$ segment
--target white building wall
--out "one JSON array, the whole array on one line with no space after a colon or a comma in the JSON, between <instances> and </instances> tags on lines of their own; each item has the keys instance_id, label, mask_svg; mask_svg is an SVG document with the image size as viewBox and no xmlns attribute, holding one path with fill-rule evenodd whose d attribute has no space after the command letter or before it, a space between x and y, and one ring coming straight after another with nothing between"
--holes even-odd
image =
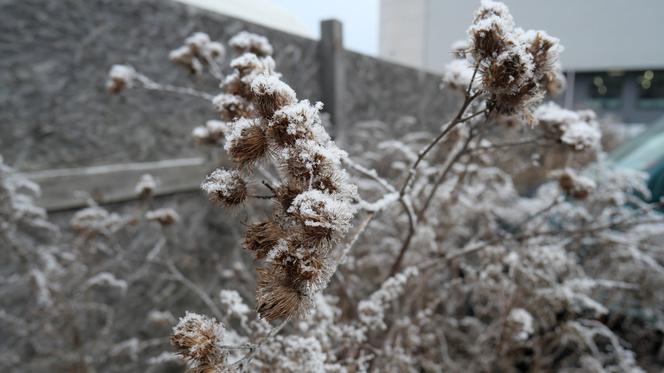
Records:
<instances>
[{"instance_id":1,"label":"white building wall","mask_svg":"<svg viewBox=\"0 0 664 373\"><path fill-rule=\"evenodd\" d=\"M425 66L425 32L428 26L424 23L427 0L381 0L379 22L379 54L382 58L411 66L421 67Z\"/></svg>"},{"instance_id":2,"label":"white building wall","mask_svg":"<svg viewBox=\"0 0 664 373\"><path fill-rule=\"evenodd\" d=\"M518 26L525 28L542 29L559 38L565 47L562 59L565 68L579 71L659 68L664 67L664 0L504 0L510 9ZM433 71L440 71L451 58L449 46L455 41L466 37L465 31L472 20L472 14L480 1L438 0L419 0L415 1L381 0L381 56ZM420 47L413 46L401 47L419 40ZM420 30L424 24L420 38L412 30ZM396 41L383 40L389 38L403 38ZM407 11L408 6L416 9Z\"/></svg>"}]
</instances>

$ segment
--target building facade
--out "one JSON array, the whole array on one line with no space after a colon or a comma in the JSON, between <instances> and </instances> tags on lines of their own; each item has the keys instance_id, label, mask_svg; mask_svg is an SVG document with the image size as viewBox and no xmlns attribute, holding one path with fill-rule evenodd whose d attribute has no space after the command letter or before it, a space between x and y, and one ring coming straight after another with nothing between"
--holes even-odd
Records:
<instances>
[{"instance_id":1,"label":"building facade","mask_svg":"<svg viewBox=\"0 0 664 373\"><path fill-rule=\"evenodd\" d=\"M562 58L570 87L560 101L570 108L591 108L625 122L649 123L664 115L664 50L661 46L660 35L664 34L664 1L656 0L586 0L582 1L566 0L555 1L541 0L505 0L519 27L541 29L559 38L565 48ZM381 0L379 53L382 58L439 73L452 58L450 47L453 42L466 37L466 30L480 1L424 0Z\"/></svg>"}]
</instances>

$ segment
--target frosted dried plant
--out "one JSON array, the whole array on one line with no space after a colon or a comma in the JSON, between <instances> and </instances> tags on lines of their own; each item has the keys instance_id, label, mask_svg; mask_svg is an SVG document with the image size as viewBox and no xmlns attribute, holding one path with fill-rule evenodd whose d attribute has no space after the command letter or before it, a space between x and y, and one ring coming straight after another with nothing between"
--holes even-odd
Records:
<instances>
[{"instance_id":1,"label":"frosted dried plant","mask_svg":"<svg viewBox=\"0 0 664 373\"><path fill-rule=\"evenodd\" d=\"M335 147L318 117L323 104L298 99L294 90L283 81L271 56L273 48L264 37L243 33L228 43L238 56L230 62L231 71L220 79L223 92L217 95L155 83L134 70L130 86L192 95L209 101L219 118L193 130L195 141L224 148L235 167L213 171L200 185L213 203L236 209L268 199L270 213L263 217L251 209L242 246L256 257L256 319L251 321L247 295L223 290L220 295L221 310L207 292L189 281L170 263L174 276L190 286L217 319L227 326L207 351L216 351L212 371L321 371L639 371L645 349L636 343L643 337L651 341L661 332L662 296L655 290L664 283L663 254L658 243L664 234L659 201L649 202L642 174L607 168L600 144L601 130L592 112L572 112L541 100L565 88L558 57L563 48L547 32L518 29L505 4L485 0L475 13L466 40L453 45L456 58L443 77L442 87L460 93L460 108L437 134L407 128L397 141L383 124L363 123L355 127L349 155ZM544 169L536 194L527 198L518 192L516 175L535 168ZM563 164L547 169L546 148L565 156ZM228 269L224 277L246 276L245 266ZM574 170L590 159L596 163L584 171ZM642 311L653 318L634 316Z\"/></svg>"}]
</instances>

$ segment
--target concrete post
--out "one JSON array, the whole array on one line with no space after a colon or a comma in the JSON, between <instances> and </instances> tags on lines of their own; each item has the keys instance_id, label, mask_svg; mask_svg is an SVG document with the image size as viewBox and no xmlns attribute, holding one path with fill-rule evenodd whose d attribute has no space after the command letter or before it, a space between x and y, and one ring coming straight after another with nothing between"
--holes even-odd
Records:
<instances>
[{"instance_id":1,"label":"concrete post","mask_svg":"<svg viewBox=\"0 0 664 373\"><path fill-rule=\"evenodd\" d=\"M337 143L343 143L346 135L346 121L343 97L346 91L343 52L342 22L335 20L326 20L321 22L321 38L319 46L320 70L322 93L322 100L325 106L323 110L329 114L333 127L332 134Z\"/></svg>"}]
</instances>

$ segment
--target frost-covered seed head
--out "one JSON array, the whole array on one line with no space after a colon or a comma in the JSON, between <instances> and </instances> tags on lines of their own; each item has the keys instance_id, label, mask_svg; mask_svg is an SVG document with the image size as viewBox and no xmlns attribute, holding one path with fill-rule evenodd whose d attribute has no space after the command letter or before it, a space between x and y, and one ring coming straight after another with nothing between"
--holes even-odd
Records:
<instances>
[{"instance_id":1,"label":"frost-covered seed head","mask_svg":"<svg viewBox=\"0 0 664 373\"><path fill-rule=\"evenodd\" d=\"M240 54L248 52L252 53L258 56L268 56L273 53L273 49L268 40L268 39L262 36L244 31L242 31L230 39L228 44L232 47L237 54Z\"/></svg>"},{"instance_id":2,"label":"frost-covered seed head","mask_svg":"<svg viewBox=\"0 0 664 373\"><path fill-rule=\"evenodd\" d=\"M596 185L594 181L586 177L579 175L571 169L567 169L554 173L554 176L558 176L558 182L562 191L573 198L581 200L586 199L596 187Z\"/></svg>"},{"instance_id":3,"label":"frost-covered seed head","mask_svg":"<svg viewBox=\"0 0 664 373\"><path fill-rule=\"evenodd\" d=\"M286 234L277 223L272 220L268 220L263 222L252 224L248 226L245 235L243 246L246 249L255 253L257 259L263 259L274 247L278 242L286 237Z\"/></svg>"},{"instance_id":4,"label":"frost-covered seed head","mask_svg":"<svg viewBox=\"0 0 664 373\"><path fill-rule=\"evenodd\" d=\"M185 316L181 318L178 323L173 329L170 339L171 344L175 349L177 354L190 363L193 367L201 370L218 368L222 367L225 363L227 352L221 348L225 330L224 326L212 318L194 313L186 312Z\"/></svg>"},{"instance_id":5,"label":"frost-covered seed head","mask_svg":"<svg viewBox=\"0 0 664 373\"><path fill-rule=\"evenodd\" d=\"M242 118L232 123L231 130L227 135L225 148L234 161L243 166L249 166L264 157L269 149L269 144L266 132L258 119L249 119Z\"/></svg>"},{"instance_id":6,"label":"frost-covered seed head","mask_svg":"<svg viewBox=\"0 0 664 373\"><path fill-rule=\"evenodd\" d=\"M277 76L271 75L259 75L251 82L251 90L254 97L253 102L256 108L264 118L271 118L275 112L287 105L293 104L297 102L296 95L292 88L282 81Z\"/></svg>"},{"instance_id":7,"label":"frost-covered seed head","mask_svg":"<svg viewBox=\"0 0 664 373\"><path fill-rule=\"evenodd\" d=\"M176 223L180 220L179 214L175 210L171 208L162 208L146 212L146 219L150 221L155 221L163 226L167 226L172 225Z\"/></svg>"},{"instance_id":8,"label":"frost-covered seed head","mask_svg":"<svg viewBox=\"0 0 664 373\"><path fill-rule=\"evenodd\" d=\"M247 186L239 171L233 170L217 169L209 174L201 184L201 188L207 193L210 200L215 203L221 204L228 207L236 206L244 202L247 197Z\"/></svg>"},{"instance_id":9,"label":"frost-covered seed head","mask_svg":"<svg viewBox=\"0 0 664 373\"><path fill-rule=\"evenodd\" d=\"M239 118L249 116L251 112L251 107L249 102L241 96L230 94L222 93L213 98L213 105L223 120L228 122Z\"/></svg>"},{"instance_id":10,"label":"frost-covered seed head","mask_svg":"<svg viewBox=\"0 0 664 373\"><path fill-rule=\"evenodd\" d=\"M125 89L133 87L133 83L136 76L136 72L134 68L130 66L126 65L113 65L110 70L107 82L106 83L106 87L109 92L114 94L120 92Z\"/></svg>"},{"instance_id":11,"label":"frost-covered seed head","mask_svg":"<svg viewBox=\"0 0 664 373\"><path fill-rule=\"evenodd\" d=\"M144 198L151 196L157 188L157 181L152 175L148 174L141 175L141 177L135 187L135 192L139 197Z\"/></svg>"}]
</instances>

